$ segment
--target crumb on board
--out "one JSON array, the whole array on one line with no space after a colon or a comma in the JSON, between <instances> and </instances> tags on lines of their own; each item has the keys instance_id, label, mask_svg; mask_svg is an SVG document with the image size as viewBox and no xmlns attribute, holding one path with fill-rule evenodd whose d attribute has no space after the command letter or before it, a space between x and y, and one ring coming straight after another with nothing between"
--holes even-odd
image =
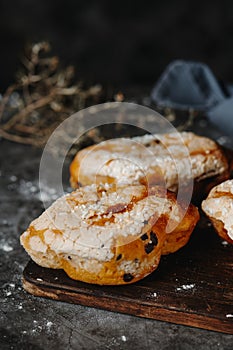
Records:
<instances>
[{"instance_id":1,"label":"crumb on board","mask_svg":"<svg viewBox=\"0 0 233 350\"><path fill-rule=\"evenodd\" d=\"M195 284L187 284L185 285L180 286L182 287L178 287L177 286L176 291L186 290L190 290L194 288L195 286Z\"/></svg>"}]
</instances>

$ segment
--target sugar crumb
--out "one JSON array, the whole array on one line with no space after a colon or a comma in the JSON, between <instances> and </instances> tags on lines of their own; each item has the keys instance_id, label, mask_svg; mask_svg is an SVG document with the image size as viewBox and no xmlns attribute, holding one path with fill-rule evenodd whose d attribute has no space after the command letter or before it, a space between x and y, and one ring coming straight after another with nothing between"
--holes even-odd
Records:
<instances>
[{"instance_id":1,"label":"sugar crumb","mask_svg":"<svg viewBox=\"0 0 233 350\"><path fill-rule=\"evenodd\" d=\"M9 252L13 250L13 248L14 247L10 246L7 242L2 245L0 245L0 249L4 251L5 252Z\"/></svg>"},{"instance_id":2,"label":"sugar crumb","mask_svg":"<svg viewBox=\"0 0 233 350\"><path fill-rule=\"evenodd\" d=\"M13 175L11 176L10 177L10 181L13 182L17 181L18 178L14 175Z\"/></svg>"},{"instance_id":3,"label":"sugar crumb","mask_svg":"<svg viewBox=\"0 0 233 350\"><path fill-rule=\"evenodd\" d=\"M48 321L46 325L48 328L52 328L50 327L54 324L50 321Z\"/></svg>"},{"instance_id":4,"label":"sugar crumb","mask_svg":"<svg viewBox=\"0 0 233 350\"><path fill-rule=\"evenodd\" d=\"M186 290L190 290L194 288L195 286L195 284L186 284L188 285L183 285L180 287L176 288L177 291Z\"/></svg>"}]
</instances>

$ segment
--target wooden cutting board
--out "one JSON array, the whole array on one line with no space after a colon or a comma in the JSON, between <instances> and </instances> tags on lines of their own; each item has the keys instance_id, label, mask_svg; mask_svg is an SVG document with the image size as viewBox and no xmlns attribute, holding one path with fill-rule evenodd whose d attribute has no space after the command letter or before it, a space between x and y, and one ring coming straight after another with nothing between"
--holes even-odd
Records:
<instances>
[{"instance_id":1,"label":"wooden cutting board","mask_svg":"<svg viewBox=\"0 0 233 350\"><path fill-rule=\"evenodd\" d=\"M23 285L26 290L33 295L51 298L57 300L99 308L159 320L233 334L233 246L223 244L206 219L202 218L192 236L188 245L176 253L162 258L158 269L152 274L143 280L135 284L120 286L100 286L87 284L70 279L63 271L43 268L30 261L24 270L23 279Z\"/></svg>"}]
</instances>

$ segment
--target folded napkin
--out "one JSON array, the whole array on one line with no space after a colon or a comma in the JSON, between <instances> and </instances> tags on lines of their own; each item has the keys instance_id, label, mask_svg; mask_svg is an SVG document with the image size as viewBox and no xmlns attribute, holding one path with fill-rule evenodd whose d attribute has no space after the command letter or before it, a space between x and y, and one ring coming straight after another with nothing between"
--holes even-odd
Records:
<instances>
[{"instance_id":1,"label":"folded napkin","mask_svg":"<svg viewBox=\"0 0 233 350\"><path fill-rule=\"evenodd\" d=\"M233 97L229 97L231 98L227 98L223 101L207 112L207 116L210 121L217 126L227 135L233 138Z\"/></svg>"},{"instance_id":2,"label":"folded napkin","mask_svg":"<svg viewBox=\"0 0 233 350\"><path fill-rule=\"evenodd\" d=\"M226 87L228 94L232 96L232 97L227 97L214 75L208 66L199 62L176 60L169 65L157 82L152 91L151 96L152 101L158 106L163 108L167 107L179 110L194 110L202 112L208 117L210 121L216 125L227 135L233 137L233 92L232 86Z\"/></svg>"}]
</instances>

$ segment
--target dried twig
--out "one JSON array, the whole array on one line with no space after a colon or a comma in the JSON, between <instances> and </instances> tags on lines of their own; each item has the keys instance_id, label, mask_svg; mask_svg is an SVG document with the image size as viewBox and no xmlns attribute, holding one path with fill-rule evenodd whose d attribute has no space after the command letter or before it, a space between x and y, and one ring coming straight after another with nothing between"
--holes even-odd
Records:
<instances>
[{"instance_id":1,"label":"dried twig","mask_svg":"<svg viewBox=\"0 0 233 350\"><path fill-rule=\"evenodd\" d=\"M48 42L41 42L30 46L27 53L23 59L24 70L18 76L18 81L14 84L8 87L0 102L0 136L13 141L28 144L40 146L45 144L50 134L58 124L70 115L98 100L101 90L100 86L93 86L87 89L83 89L80 83L74 85L74 68L70 66L64 69L59 69L59 60L57 56L47 57L46 55L50 49Z\"/></svg>"}]
</instances>

